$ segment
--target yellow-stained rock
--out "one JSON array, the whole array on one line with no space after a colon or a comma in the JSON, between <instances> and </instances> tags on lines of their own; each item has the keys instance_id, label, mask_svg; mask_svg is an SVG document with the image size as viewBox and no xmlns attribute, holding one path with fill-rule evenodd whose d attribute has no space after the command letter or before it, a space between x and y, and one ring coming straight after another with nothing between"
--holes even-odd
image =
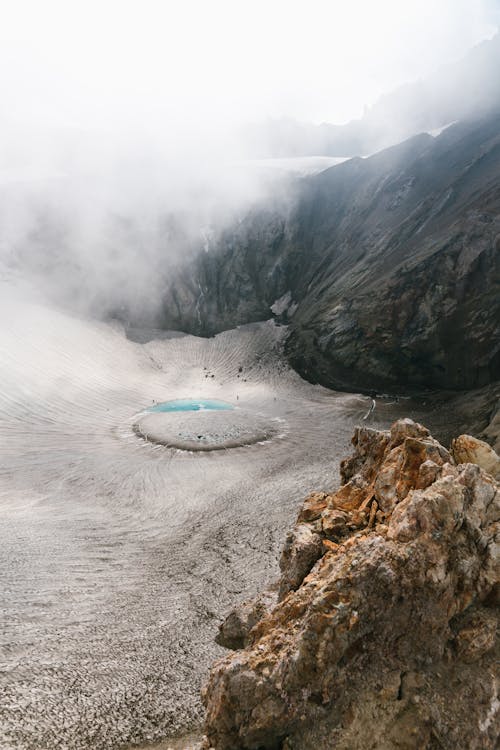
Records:
<instances>
[{"instance_id":1,"label":"yellow-stained rock","mask_svg":"<svg viewBox=\"0 0 500 750\"><path fill-rule=\"evenodd\" d=\"M207 743L216 750L248 750L286 748L301 750L363 750L396 750L400 748L494 750L500 730L490 676L500 679L493 657L497 644L500 519L500 492L495 478L474 464L456 465L452 456L421 425L402 419L387 432L358 428L353 439L355 454L341 464L342 488L328 496L319 492L307 499L294 531L288 537L281 560L280 601L254 625L247 647L216 663L204 689Z\"/></svg>"},{"instance_id":2,"label":"yellow-stained rock","mask_svg":"<svg viewBox=\"0 0 500 750\"><path fill-rule=\"evenodd\" d=\"M454 459L457 464L466 463L471 463L476 464L489 473L496 479L500 480L500 457L487 443L472 436L463 434L456 438L452 443L451 449Z\"/></svg>"}]
</instances>

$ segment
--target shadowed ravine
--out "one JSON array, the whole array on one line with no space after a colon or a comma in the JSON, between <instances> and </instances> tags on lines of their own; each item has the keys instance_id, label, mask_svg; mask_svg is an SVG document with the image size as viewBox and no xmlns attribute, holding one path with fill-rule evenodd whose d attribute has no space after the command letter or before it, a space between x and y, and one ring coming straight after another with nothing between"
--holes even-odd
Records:
<instances>
[{"instance_id":1,"label":"shadowed ravine","mask_svg":"<svg viewBox=\"0 0 500 750\"><path fill-rule=\"evenodd\" d=\"M208 339L177 335L141 342L129 340L120 327L81 320L33 303L24 302L4 288L0 304L3 325L0 342L0 506L2 537L0 560L4 583L0 702L0 748L51 750L60 747L104 749L157 740L195 726L201 721L200 684L211 662L224 651L213 642L218 624L234 603L252 594L277 577L277 554L302 498L312 490L333 487L354 426L369 412L370 398L354 394L338 393L302 381L281 358L281 344L287 330L272 323L255 324ZM267 441L239 448L200 453L178 451L144 440L132 430L137 414L153 403L178 398L221 399L239 407L235 411L277 426ZM378 399L369 423L385 426L401 415L423 419L443 441L454 432L454 415L410 400Z\"/></svg>"}]
</instances>

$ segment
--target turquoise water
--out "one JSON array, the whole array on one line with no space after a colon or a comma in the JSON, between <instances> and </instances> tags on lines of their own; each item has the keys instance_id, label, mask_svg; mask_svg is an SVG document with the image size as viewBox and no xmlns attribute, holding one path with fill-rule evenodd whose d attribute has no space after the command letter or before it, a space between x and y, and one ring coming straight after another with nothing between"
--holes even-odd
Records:
<instances>
[{"instance_id":1,"label":"turquoise water","mask_svg":"<svg viewBox=\"0 0 500 750\"><path fill-rule=\"evenodd\" d=\"M213 410L230 410L234 408L231 404L213 399L178 399L155 404L147 409L148 412L167 412L190 411Z\"/></svg>"}]
</instances>

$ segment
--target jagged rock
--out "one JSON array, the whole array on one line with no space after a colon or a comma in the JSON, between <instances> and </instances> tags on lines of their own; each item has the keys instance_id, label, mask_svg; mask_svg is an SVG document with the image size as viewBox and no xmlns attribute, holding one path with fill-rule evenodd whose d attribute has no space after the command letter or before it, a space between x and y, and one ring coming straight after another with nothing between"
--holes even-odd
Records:
<instances>
[{"instance_id":1,"label":"jagged rock","mask_svg":"<svg viewBox=\"0 0 500 750\"><path fill-rule=\"evenodd\" d=\"M298 522L304 521L305 522L310 522L319 519L326 506L327 493L323 492L313 493L305 500L300 512L298 519Z\"/></svg>"},{"instance_id":2,"label":"jagged rock","mask_svg":"<svg viewBox=\"0 0 500 750\"><path fill-rule=\"evenodd\" d=\"M279 595L281 599L288 592L297 588L323 552L323 546L321 536L313 530L307 523L296 524L295 529L288 534L280 560L281 578Z\"/></svg>"},{"instance_id":3,"label":"jagged rock","mask_svg":"<svg viewBox=\"0 0 500 750\"><path fill-rule=\"evenodd\" d=\"M494 450L485 442L469 435L461 435L452 442L451 450L456 463L473 463L478 465L497 479L500 479L500 458Z\"/></svg>"},{"instance_id":4,"label":"jagged rock","mask_svg":"<svg viewBox=\"0 0 500 750\"><path fill-rule=\"evenodd\" d=\"M204 691L207 745L219 750L331 750L402 750L456 750L493 750L499 735L497 642L500 523L500 493L497 481L476 464L455 464L453 457L419 425L403 419L388 432L358 429L354 437L355 455L342 465L343 486L334 494L308 497L282 559L282 592L280 602L252 628L246 648L216 663ZM317 537L322 543L322 553L310 569L313 554L303 555L309 564L298 565L299 550L317 549Z\"/></svg>"},{"instance_id":5,"label":"jagged rock","mask_svg":"<svg viewBox=\"0 0 500 750\"><path fill-rule=\"evenodd\" d=\"M390 439L390 433L386 432L378 431L374 429L365 427L366 428L356 428L351 442L355 449L354 455L351 457L342 461L340 467L340 473L342 485L346 484L350 479L362 470L364 475L372 479L385 452Z\"/></svg>"},{"instance_id":6,"label":"jagged rock","mask_svg":"<svg viewBox=\"0 0 500 750\"><path fill-rule=\"evenodd\" d=\"M230 649L240 649L247 645L250 632L255 625L269 612L276 603L277 597L277 593L272 591L267 591L254 598L245 601L235 607L229 614L219 628L219 632L215 640L220 645Z\"/></svg>"},{"instance_id":7,"label":"jagged rock","mask_svg":"<svg viewBox=\"0 0 500 750\"><path fill-rule=\"evenodd\" d=\"M473 611L467 611L466 614L455 623L454 629L456 633L453 643L457 653L463 661L472 662L477 661L494 648L497 632L498 625L497 618L489 611L483 608L479 608Z\"/></svg>"}]
</instances>

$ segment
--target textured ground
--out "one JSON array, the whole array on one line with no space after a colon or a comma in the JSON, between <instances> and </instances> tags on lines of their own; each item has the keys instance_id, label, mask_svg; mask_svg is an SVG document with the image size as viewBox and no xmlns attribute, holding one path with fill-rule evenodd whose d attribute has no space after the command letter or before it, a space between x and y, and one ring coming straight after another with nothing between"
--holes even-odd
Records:
<instances>
[{"instance_id":1,"label":"textured ground","mask_svg":"<svg viewBox=\"0 0 500 750\"><path fill-rule=\"evenodd\" d=\"M279 342L284 330L268 323L231 331L207 340L179 335L155 338L136 331L128 339L121 328L80 320L26 301L4 287L0 296L0 313L3 323L0 335L0 570L3 598L0 637L0 748L4 750L109 749L158 740L196 725L201 715L199 686L211 663L223 650L213 642L218 623L234 603L252 595L277 576L277 555L302 498L312 490L335 486L339 459L346 454L350 435L371 404L367 397L332 392L303 382L282 362ZM207 453L180 452L145 441L132 430L137 414L153 402L187 397L224 398L263 421L279 420L280 433L264 444ZM379 403L370 421L386 425L400 414L422 415L411 401ZM426 423L440 422L437 412Z\"/></svg>"},{"instance_id":2,"label":"textured ground","mask_svg":"<svg viewBox=\"0 0 500 750\"><path fill-rule=\"evenodd\" d=\"M271 418L255 414L253 410L242 409L238 407L233 410L206 410L182 412L146 413L139 418L133 428L138 435L152 442L169 447L192 451L210 451L237 448L267 441L282 434L282 421L277 417Z\"/></svg>"}]
</instances>

